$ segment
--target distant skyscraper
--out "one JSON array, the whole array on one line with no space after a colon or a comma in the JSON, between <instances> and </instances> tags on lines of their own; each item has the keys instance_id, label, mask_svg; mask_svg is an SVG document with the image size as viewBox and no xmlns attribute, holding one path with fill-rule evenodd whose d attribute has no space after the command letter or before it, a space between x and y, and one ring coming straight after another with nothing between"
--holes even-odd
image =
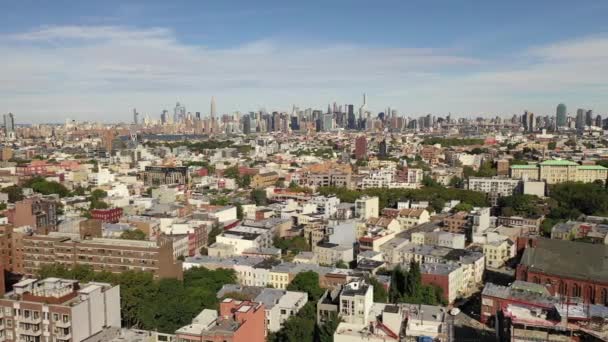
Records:
<instances>
[{"instance_id":1,"label":"distant skyscraper","mask_svg":"<svg viewBox=\"0 0 608 342\"><path fill-rule=\"evenodd\" d=\"M356 123L357 121L354 112L354 106L351 104L349 104L348 107L348 120L347 118L348 123L347 124L349 129L353 130L356 129Z\"/></svg>"},{"instance_id":2,"label":"distant skyscraper","mask_svg":"<svg viewBox=\"0 0 608 342\"><path fill-rule=\"evenodd\" d=\"M588 126L593 126L594 124L593 110L588 110L586 113L585 120L585 124Z\"/></svg>"},{"instance_id":3,"label":"distant skyscraper","mask_svg":"<svg viewBox=\"0 0 608 342\"><path fill-rule=\"evenodd\" d=\"M14 115L11 113L7 113L9 114L4 114L3 118L4 122L4 130L6 137L14 137L15 133L15 128Z\"/></svg>"},{"instance_id":4,"label":"distant skyscraper","mask_svg":"<svg viewBox=\"0 0 608 342\"><path fill-rule=\"evenodd\" d=\"M213 120L216 116L216 105L215 98L213 95L211 99L210 110L210 116Z\"/></svg>"},{"instance_id":5,"label":"distant skyscraper","mask_svg":"<svg viewBox=\"0 0 608 342\"><path fill-rule=\"evenodd\" d=\"M133 110L133 124L137 125L139 122L139 118L138 120L139 114L135 108Z\"/></svg>"},{"instance_id":6,"label":"distant skyscraper","mask_svg":"<svg viewBox=\"0 0 608 342\"><path fill-rule=\"evenodd\" d=\"M246 134L251 134L251 119L250 115L244 115L243 118L243 133Z\"/></svg>"},{"instance_id":7,"label":"distant skyscraper","mask_svg":"<svg viewBox=\"0 0 608 342\"><path fill-rule=\"evenodd\" d=\"M561 103L557 106L556 111L556 122L558 127L561 127L566 126L567 122L567 108L565 104Z\"/></svg>"},{"instance_id":8,"label":"distant skyscraper","mask_svg":"<svg viewBox=\"0 0 608 342\"><path fill-rule=\"evenodd\" d=\"M576 117L575 126L577 131L580 132L584 131L585 125L585 111L586 110L578 108L580 109L577 109L577 113Z\"/></svg>"},{"instance_id":9,"label":"distant skyscraper","mask_svg":"<svg viewBox=\"0 0 608 342\"><path fill-rule=\"evenodd\" d=\"M323 115L322 127L323 131L327 132L332 130L333 128L333 114L329 113Z\"/></svg>"},{"instance_id":10,"label":"distant skyscraper","mask_svg":"<svg viewBox=\"0 0 608 342\"><path fill-rule=\"evenodd\" d=\"M177 102L175 107L174 110L174 115L173 122L177 124L178 123L182 122L185 120L186 112L186 108L178 102Z\"/></svg>"},{"instance_id":11,"label":"distant skyscraper","mask_svg":"<svg viewBox=\"0 0 608 342\"><path fill-rule=\"evenodd\" d=\"M601 115L597 115L595 119L595 126L600 127L598 128L603 128L603 124Z\"/></svg>"},{"instance_id":12,"label":"distant skyscraper","mask_svg":"<svg viewBox=\"0 0 608 342\"><path fill-rule=\"evenodd\" d=\"M367 109L367 100L366 93L364 93L363 96L363 103L361 107L359 109L359 120L363 120L364 119L364 115Z\"/></svg>"}]
</instances>

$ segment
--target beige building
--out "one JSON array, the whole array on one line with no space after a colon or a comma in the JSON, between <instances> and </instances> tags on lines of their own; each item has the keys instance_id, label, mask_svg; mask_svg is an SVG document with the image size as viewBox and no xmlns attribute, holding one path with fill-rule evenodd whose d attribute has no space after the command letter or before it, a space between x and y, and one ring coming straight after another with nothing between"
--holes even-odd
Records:
<instances>
[{"instance_id":1,"label":"beige building","mask_svg":"<svg viewBox=\"0 0 608 342\"><path fill-rule=\"evenodd\" d=\"M564 160L547 160L535 165L511 165L511 178L521 179L546 181L547 184L556 184L564 182L581 182L590 183L599 180L605 183L608 178L608 169L600 165L580 165L572 161Z\"/></svg>"},{"instance_id":2,"label":"beige building","mask_svg":"<svg viewBox=\"0 0 608 342\"><path fill-rule=\"evenodd\" d=\"M515 244L510 240L507 239L505 240L484 244L483 248L483 252L485 257L487 267L498 268L504 266L506 261L507 261L515 256Z\"/></svg>"},{"instance_id":3,"label":"beige building","mask_svg":"<svg viewBox=\"0 0 608 342\"><path fill-rule=\"evenodd\" d=\"M75 280L71 280L55 278L48 278L43 280L25 279L15 284L12 291L7 293L0 301L0 341L31 341L48 342L55 341L59 342L68 341L78 342L84 341L108 328L121 329L120 292L119 286L103 283L90 283L82 286Z\"/></svg>"}]
</instances>

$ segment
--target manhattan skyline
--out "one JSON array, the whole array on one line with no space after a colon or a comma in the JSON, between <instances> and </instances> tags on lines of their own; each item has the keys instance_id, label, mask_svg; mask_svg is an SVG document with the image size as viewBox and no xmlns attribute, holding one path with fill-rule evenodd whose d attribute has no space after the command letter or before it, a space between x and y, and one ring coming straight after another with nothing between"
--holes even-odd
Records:
<instances>
[{"instance_id":1,"label":"manhattan skyline","mask_svg":"<svg viewBox=\"0 0 608 342\"><path fill-rule=\"evenodd\" d=\"M605 76L608 72L608 24L602 19L608 11L608 4L595 2L573 3L562 1L530 3L517 1L506 4L403 3L391 1L380 4L355 1L335 1L323 6L310 2L306 4L288 4L272 1L255 3L235 2L228 4L185 2L178 5L156 2L109 2L101 4L57 3L40 5L32 2L4 3L0 8L5 17L0 26L0 98L6 112L12 112L23 122L59 122L69 117L76 120L129 121L133 107L152 118L181 101L193 112L207 113L211 96L216 97L218 114L261 109L289 111L292 105L322 109L329 103L360 105L362 92L369 94L368 109L377 112L389 107L397 109L401 115L415 116L425 114L464 116L505 116L529 110L540 115L555 115L557 103L565 103L571 116L579 108L589 108L602 115L608 111ZM573 25L577 18L586 18L585 25Z\"/></svg>"}]
</instances>

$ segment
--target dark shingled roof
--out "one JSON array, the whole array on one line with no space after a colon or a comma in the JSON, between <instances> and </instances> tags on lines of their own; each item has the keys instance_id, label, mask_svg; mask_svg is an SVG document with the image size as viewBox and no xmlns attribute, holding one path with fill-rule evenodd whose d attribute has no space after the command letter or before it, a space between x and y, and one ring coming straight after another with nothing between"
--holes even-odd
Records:
<instances>
[{"instance_id":1,"label":"dark shingled roof","mask_svg":"<svg viewBox=\"0 0 608 342\"><path fill-rule=\"evenodd\" d=\"M608 282L608 246L601 244L592 244L577 242L539 238L536 247L530 247L525 250L521 262L522 265L528 266L530 270L560 276L584 280L591 280Z\"/></svg>"}]
</instances>

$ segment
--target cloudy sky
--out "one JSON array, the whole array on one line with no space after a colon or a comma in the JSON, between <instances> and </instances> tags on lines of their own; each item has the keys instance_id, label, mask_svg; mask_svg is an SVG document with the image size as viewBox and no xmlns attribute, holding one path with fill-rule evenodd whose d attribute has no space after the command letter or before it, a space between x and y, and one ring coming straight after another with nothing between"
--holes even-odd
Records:
<instances>
[{"instance_id":1,"label":"cloudy sky","mask_svg":"<svg viewBox=\"0 0 608 342\"><path fill-rule=\"evenodd\" d=\"M44 1L3 1L0 7L0 112L15 112L18 123L61 122L68 118L81 120L130 121L132 108L156 118L163 109L172 110L178 100L189 110L208 114L210 97L216 96L218 112L265 110L289 110L293 105L323 109L331 102L361 104L361 93L367 92L370 109L380 111L389 106L408 116L427 114L464 116L510 115L528 110L541 114L554 114L556 104L564 102L572 114L578 108L589 108L600 114L608 114L608 1L438 1L361 1L357 0L279 1L200 1Z\"/></svg>"}]
</instances>

